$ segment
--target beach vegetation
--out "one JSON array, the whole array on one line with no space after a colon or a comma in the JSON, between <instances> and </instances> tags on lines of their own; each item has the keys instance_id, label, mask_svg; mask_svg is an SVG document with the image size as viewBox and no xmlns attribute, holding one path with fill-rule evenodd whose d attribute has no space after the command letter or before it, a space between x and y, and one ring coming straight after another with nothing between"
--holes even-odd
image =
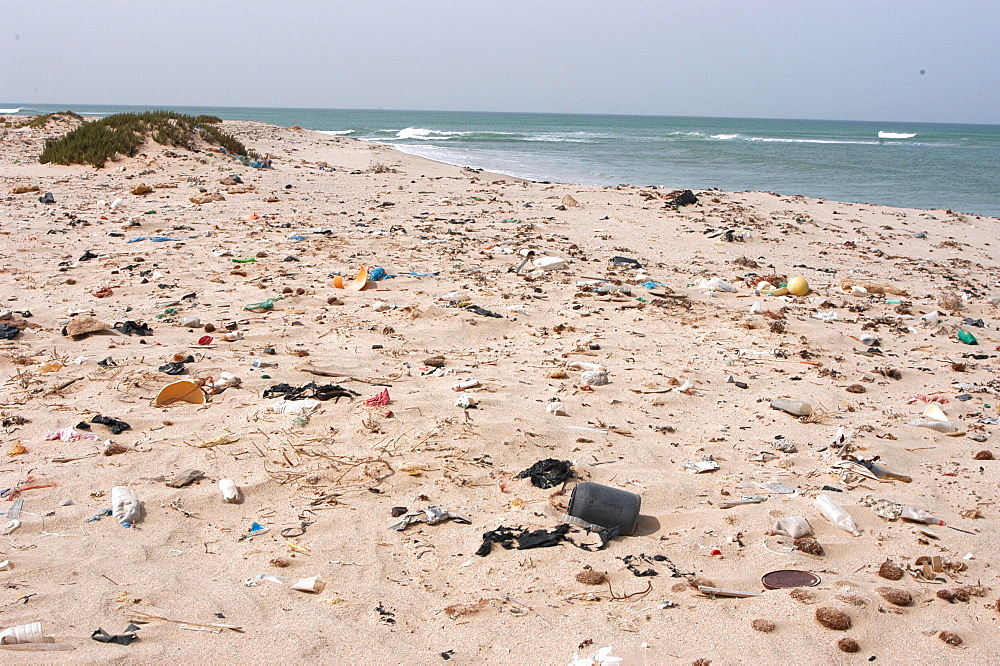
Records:
<instances>
[{"instance_id":1,"label":"beach vegetation","mask_svg":"<svg viewBox=\"0 0 1000 666\"><path fill-rule=\"evenodd\" d=\"M196 117L169 111L150 111L152 112L116 114L82 124L61 138L48 140L39 158L40 163L75 164L89 164L99 168L121 156L133 157L149 138L161 145L195 150L197 138L214 145L233 155L255 157L239 140L223 132L216 125L222 121L217 117L204 115Z\"/></svg>"},{"instance_id":2,"label":"beach vegetation","mask_svg":"<svg viewBox=\"0 0 1000 666\"><path fill-rule=\"evenodd\" d=\"M49 121L61 117L71 118L82 122L83 118L78 114L72 111L68 110L63 112L55 112L37 116L24 121L20 123L19 127L38 128L46 126Z\"/></svg>"}]
</instances>

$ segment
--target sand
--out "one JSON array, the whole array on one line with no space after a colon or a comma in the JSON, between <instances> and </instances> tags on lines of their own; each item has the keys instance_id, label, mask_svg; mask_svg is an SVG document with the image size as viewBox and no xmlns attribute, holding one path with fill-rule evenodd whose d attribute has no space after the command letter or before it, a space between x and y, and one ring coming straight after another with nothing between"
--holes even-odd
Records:
<instances>
[{"instance_id":1,"label":"sand","mask_svg":"<svg viewBox=\"0 0 1000 666\"><path fill-rule=\"evenodd\" d=\"M997 413L997 219L751 192L700 191L697 204L670 208L661 189L537 183L436 163L376 145L258 123L225 122L225 129L273 160L273 169L251 169L215 152L168 151L157 145L100 169L36 164L42 140L69 127L0 130L0 307L23 332L2 345L0 488L23 488L20 527L1 539L0 628L36 621L70 652L3 652L4 661L115 663L237 658L248 663L567 663L608 646L628 664L847 662L876 657L879 663L991 662L998 633L997 462L973 457L991 448ZM571 545L476 555L484 532L503 526L553 530L581 479L641 494L640 528L592 552ZM274 412L263 392L278 382L300 385L331 382L357 394L322 402L308 420ZM153 405L159 389L176 380L221 377L226 371L243 381L200 404ZM514 475L546 457L572 461L575 478L563 486L540 489ZM145 506L145 518L129 530L102 513L116 485L132 486ZM391 531L392 508L439 506L470 519ZM152 336L126 335L109 329L76 339L61 334L68 322L85 317L150 325ZM825 555L792 550L792 538L764 534L786 516L805 516ZM933 527L879 517L865 498L887 499L928 511L947 524ZM830 469L842 454L880 461L913 482L886 481ZM122 419L132 427L119 434L94 423L95 440L48 441L45 436L99 415ZM804 276L812 292L799 298L759 294L755 275ZM918 396L941 399L958 435L906 425L927 406ZM821 581L812 588L767 590L761 576L780 568L814 572ZM855 517L860 536L836 528L812 504L824 492ZM333 275L354 276L365 265L393 275L360 291L334 288ZM145 622L129 647L90 640L98 626L117 635L134 619ZM563 260L565 269L515 271L527 250ZM769 407L776 396L808 401L815 413L801 420ZM846 611L853 626L830 631L815 619L821 606ZM611 383L587 387L573 362L600 363ZM245 501L224 504L216 481L234 479ZM186 469L202 470L205 478L178 489L164 483ZM714 472L691 474L682 465L710 454L720 467ZM877 591L887 586L911 593L913 605L894 606ZM913 572L894 582L877 576L887 558ZM697 584L759 594L748 598L710 598ZM176 356L195 358L180 377L157 370ZM316 575L326 586L318 593L294 591L290 584ZM943 570L918 578L921 556L940 556ZM968 601L947 602L936 593L974 585ZM712 292L697 285L716 276L735 286L735 292ZM606 573L608 584L592 586L576 580L586 570ZM631 295L594 293L596 284L630 285ZM843 654L835 643L846 635L858 641L858 655ZM658 575L635 577L622 560L645 555L638 568ZM771 480L796 490L782 495L753 484ZM451 298L474 304L500 317L449 306ZM201 188L225 200L192 205ZM636 259L643 270L613 265L615 256ZM962 637L958 649L938 638L943 630ZM277 297L270 310L248 311L245 306ZM957 340L959 327L977 337L977 347ZM389 405L364 405L385 388ZM721 508L748 495L767 501ZM220 184L228 174L239 175L245 187ZM770 620L774 631L755 631L753 620ZM343 376L319 377L303 367L322 368ZM270 531L245 539L255 521ZM227 324L243 337L226 342ZM776 451L783 437L797 452ZM40 192L8 194L27 184ZM464 394L475 408L455 406ZM130 194L142 182L153 192Z\"/></svg>"}]
</instances>

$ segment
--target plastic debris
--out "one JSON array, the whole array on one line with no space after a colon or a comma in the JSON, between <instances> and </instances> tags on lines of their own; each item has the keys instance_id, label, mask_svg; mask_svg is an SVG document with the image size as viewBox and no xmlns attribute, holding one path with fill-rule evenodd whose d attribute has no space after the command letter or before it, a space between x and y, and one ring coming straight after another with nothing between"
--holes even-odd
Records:
<instances>
[{"instance_id":1,"label":"plastic debris","mask_svg":"<svg viewBox=\"0 0 1000 666\"><path fill-rule=\"evenodd\" d=\"M405 513L399 521L391 525L389 529L399 531L403 531L410 525L417 523L424 523L432 525L451 520L465 524L472 524L469 519L459 514L448 511L437 506L429 506L424 509L417 510Z\"/></svg>"},{"instance_id":2,"label":"plastic debris","mask_svg":"<svg viewBox=\"0 0 1000 666\"><path fill-rule=\"evenodd\" d=\"M529 478L535 487L546 489L563 484L572 477L573 473L572 467L569 461L548 458L537 462L514 477L518 479Z\"/></svg>"},{"instance_id":3,"label":"plastic debris","mask_svg":"<svg viewBox=\"0 0 1000 666\"><path fill-rule=\"evenodd\" d=\"M381 392L365 401L365 406L387 406L391 401L387 388L382 390Z\"/></svg>"},{"instance_id":4,"label":"plastic debris","mask_svg":"<svg viewBox=\"0 0 1000 666\"><path fill-rule=\"evenodd\" d=\"M688 460L684 461L683 466L684 469L692 473L696 474L714 471L720 469L719 464L713 460L711 454L705 454L701 460Z\"/></svg>"}]
</instances>

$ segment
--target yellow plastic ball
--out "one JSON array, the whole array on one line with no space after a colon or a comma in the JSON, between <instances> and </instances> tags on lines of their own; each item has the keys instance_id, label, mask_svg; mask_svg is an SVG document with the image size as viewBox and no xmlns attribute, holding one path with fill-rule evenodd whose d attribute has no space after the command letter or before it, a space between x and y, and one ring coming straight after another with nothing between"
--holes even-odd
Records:
<instances>
[{"instance_id":1,"label":"yellow plastic ball","mask_svg":"<svg viewBox=\"0 0 1000 666\"><path fill-rule=\"evenodd\" d=\"M794 277L788 281L787 286L789 292L796 296L803 296L810 293L810 288L805 278L801 277Z\"/></svg>"}]
</instances>

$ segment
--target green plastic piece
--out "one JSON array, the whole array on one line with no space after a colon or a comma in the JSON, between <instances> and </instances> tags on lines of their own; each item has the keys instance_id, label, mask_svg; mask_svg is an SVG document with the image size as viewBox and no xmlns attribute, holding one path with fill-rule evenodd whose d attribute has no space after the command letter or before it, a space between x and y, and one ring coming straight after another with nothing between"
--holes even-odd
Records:
<instances>
[{"instance_id":1,"label":"green plastic piece","mask_svg":"<svg viewBox=\"0 0 1000 666\"><path fill-rule=\"evenodd\" d=\"M155 319L162 319L162 318L174 316L178 314L178 310L175 308L168 308L163 311L165 312L155 315Z\"/></svg>"},{"instance_id":2,"label":"green plastic piece","mask_svg":"<svg viewBox=\"0 0 1000 666\"><path fill-rule=\"evenodd\" d=\"M968 345L978 345L978 341L976 339L972 334L960 329L957 334L958 339L962 342Z\"/></svg>"},{"instance_id":3,"label":"green plastic piece","mask_svg":"<svg viewBox=\"0 0 1000 666\"><path fill-rule=\"evenodd\" d=\"M266 299L267 300L257 303L252 303L245 306L245 310L263 312L272 310L275 302L284 298L280 296Z\"/></svg>"},{"instance_id":4,"label":"green plastic piece","mask_svg":"<svg viewBox=\"0 0 1000 666\"><path fill-rule=\"evenodd\" d=\"M255 262L257 258L253 257L243 259L233 258L231 261L235 263L246 263Z\"/></svg>"}]
</instances>

